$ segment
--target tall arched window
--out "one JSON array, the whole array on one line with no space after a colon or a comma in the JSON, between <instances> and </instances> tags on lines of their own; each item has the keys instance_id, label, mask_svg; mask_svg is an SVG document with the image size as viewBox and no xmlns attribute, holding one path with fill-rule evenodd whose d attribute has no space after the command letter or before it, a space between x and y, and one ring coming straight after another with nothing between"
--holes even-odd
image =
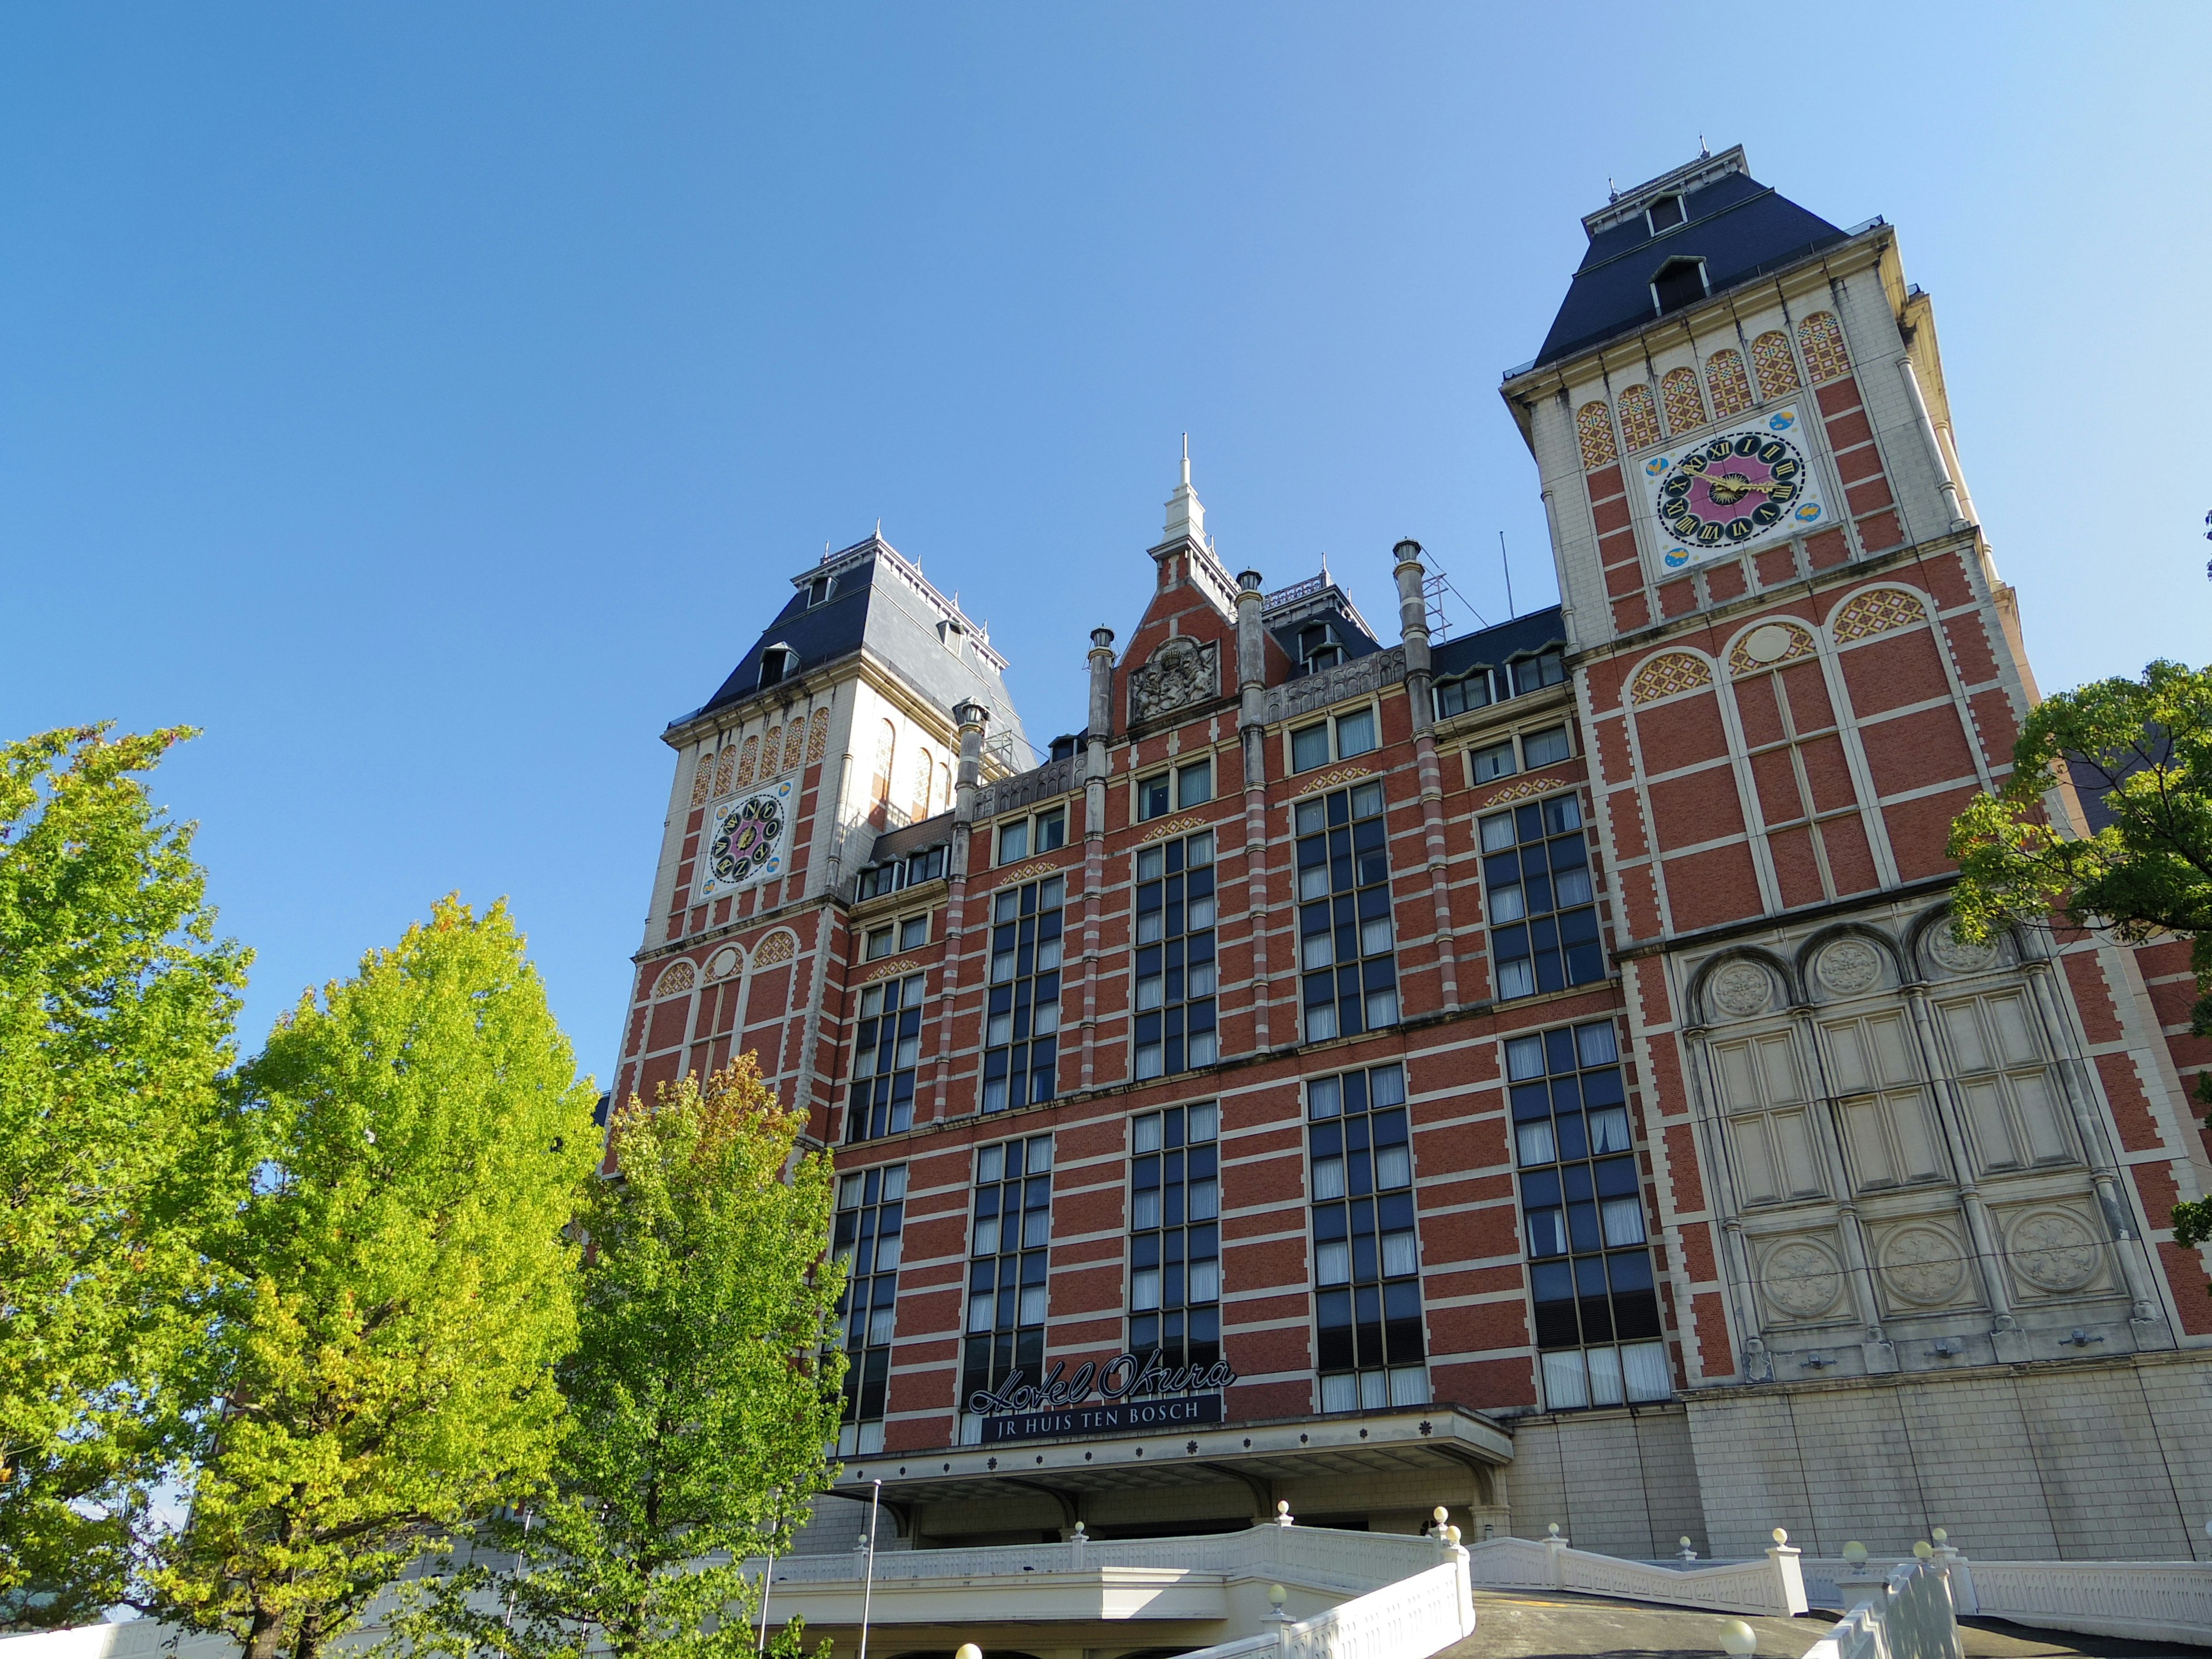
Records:
<instances>
[{"instance_id":1,"label":"tall arched window","mask_svg":"<svg viewBox=\"0 0 2212 1659\"><path fill-rule=\"evenodd\" d=\"M1850 364L1838 321L1832 313L1820 312L1808 316L1798 325L1798 338L1810 378L1816 385L1847 373Z\"/></svg>"},{"instance_id":2,"label":"tall arched window","mask_svg":"<svg viewBox=\"0 0 2212 1659\"><path fill-rule=\"evenodd\" d=\"M917 748L913 776L913 799L911 818L917 823L930 816L934 767L931 752L927 746Z\"/></svg>"},{"instance_id":3,"label":"tall arched window","mask_svg":"<svg viewBox=\"0 0 2212 1659\"><path fill-rule=\"evenodd\" d=\"M1638 381L1624 388L1617 399L1622 436L1626 449L1632 452L1655 446L1662 441L1656 406L1649 386Z\"/></svg>"},{"instance_id":4,"label":"tall arched window","mask_svg":"<svg viewBox=\"0 0 2212 1659\"><path fill-rule=\"evenodd\" d=\"M1586 470L1594 470L1616 460L1618 454L1609 409L1603 400L1594 400L1583 405L1576 417L1583 463Z\"/></svg>"},{"instance_id":5,"label":"tall arched window","mask_svg":"<svg viewBox=\"0 0 2212 1659\"><path fill-rule=\"evenodd\" d=\"M1800 382L1787 335L1776 329L1761 334L1753 343L1753 357L1760 397L1768 399L1782 397L1798 389Z\"/></svg>"},{"instance_id":6,"label":"tall arched window","mask_svg":"<svg viewBox=\"0 0 2212 1659\"><path fill-rule=\"evenodd\" d=\"M872 783L872 820L880 827L884 820L893 787L893 769L896 737L895 723L888 719L881 721Z\"/></svg>"},{"instance_id":7,"label":"tall arched window","mask_svg":"<svg viewBox=\"0 0 2212 1659\"><path fill-rule=\"evenodd\" d=\"M1705 412L1695 372L1686 366L1671 370L1662 380L1662 398L1669 431L1678 434L1705 424Z\"/></svg>"},{"instance_id":8,"label":"tall arched window","mask_svg":"<svg viewBox=\"0 0 2212 1659\"><path fill-rule=\"evenodd\" d=\"M1709 356L1705 371L1717 418L1728 418L1751 407L1753 398L1741 355L1735 349L1724 349Z\"/></svg>"}]
</instances>

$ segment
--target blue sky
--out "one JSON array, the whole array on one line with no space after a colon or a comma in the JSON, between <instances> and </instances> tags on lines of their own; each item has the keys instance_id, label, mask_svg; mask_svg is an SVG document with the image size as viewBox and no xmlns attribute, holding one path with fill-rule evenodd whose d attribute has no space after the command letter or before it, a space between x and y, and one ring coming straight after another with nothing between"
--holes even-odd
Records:
<instances>
[{"instance_id":1,"label":"blue sky","mask_svg":"<svg viewBox=\"0 0 2212 1659\"><path fill-rule=\"evenodd\" d=\"M162 771L161 799L194 820L224 927L259 951L244 1036L456 889L478 902L509 894L586 1066L608 1072L672 765L657 732L712 690L823 544L884 533L988 623L1034 737L1080 725L1087 629L1134 622L1183 431L1223 556L1286 583L1328 559L1373 617L1389 615L1389 545L1413 533L1494 620L1504 530L1522 609L1553 596L1533 471L1495 387L1541 340L1604 191L1738 142L1761 179L1840 225L1885 214L1936 308L1964 465L2047 690L2167 656L2212 659L2202 518L2212 503L2210 9L1771 8L1714 27L1679 8L389 6L13 8L0 25L0 732L103 720L205 727Z\"/></svg>"}]
</instances>

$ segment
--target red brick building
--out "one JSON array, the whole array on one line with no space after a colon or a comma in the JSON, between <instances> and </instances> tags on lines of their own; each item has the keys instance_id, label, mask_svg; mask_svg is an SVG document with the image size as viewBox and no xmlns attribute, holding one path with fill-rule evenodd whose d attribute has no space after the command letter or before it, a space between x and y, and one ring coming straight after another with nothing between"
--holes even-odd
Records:
<instances>
[{"instance_id":1,"label":"red brick building","mask_svg":"<svg viewBox=\"0 0 2212 1659\"><path fill-rule=\"evenodd\" d=\"M1430 639L1417 544L1394 550L1401 614L1376 629L1325 573L1277 591L1218 557L1186 470L1152 558L1157 588L1125 641L1093 630L1088 728L1032 758L988 639L879 537L824 558L709 703L667 730L679 763L617 1087L636 1092L746 1049L839 1157L839 1249L853 1259L844 1491L881 1479L903 1538L920 1546L1240 1527L1284 1502L1310 1520L1412 1529L1441 1501L1474 1535L1561 1523L1582 1544L1636 1553L1747 1551L1778 1522L1815 1551L1899 1544L1943 1521L1970 1553L2188 1556L2212 1497L2205 1266L2162 1225L2212 1175L2191 1103L2185 951L2026 935L1972 948L1948 930L1946 828L1964 801L2002 777L2034 681L1956 454L1929 298L1906 283L1890 226L1834 227L1752 179L1740 150L1698 159L1586 218L1591 247L1541 352L1502 387L1539 469L1563 603L1465 638Z\"/></svg>"}]
</instances>

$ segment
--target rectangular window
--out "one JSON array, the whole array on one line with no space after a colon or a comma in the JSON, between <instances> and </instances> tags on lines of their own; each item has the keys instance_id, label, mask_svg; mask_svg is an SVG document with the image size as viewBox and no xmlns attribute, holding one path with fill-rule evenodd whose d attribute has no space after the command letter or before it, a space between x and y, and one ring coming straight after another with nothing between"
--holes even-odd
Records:
<instances>
[{"instance_id":1,"label":"rectangular window","mask_svg":"<svg viewBox=\"0 0 2212 1659\"><path fill-rule=\"evenodd\" d=\"M1059 1023L1065 878L1057 875L1000 890L994 896L981 1109L989 1112L1050 1099L1056 1092L1056 1035Z\"/></svg>"},{"instance_id":2,"label":"rectangular window","mask_svg":"<svg viewBox=\"0 0 2212 1659\"><path fill-rule=\"evenodd\" d=\"M1429 1404L1409 1136L1402 1069L1395 1064L1310 1080L1307 1085L1317 1360L1323 1412Z\"/></svg>"},{"instance_id":3,"label":"rectangular window","mask_svg":"<svg viewBox=\"0 0 2212 1659\"><path fill-rule=\"evenodd\" d=\"M1523 695L1565 682L1564 654L1558 651L1550 651L1534 657L1520 659L1510 665L1514 695Z\"/></svg>"},{"instance_id":4,"label":"rectangular window","mask_svg":"<svg viewBox=\"0 0 2212 1659\"><path fill-rule=\"evenodd\" d=\"M893 927L886 926L871 930L866 937L865 957L866 960L875 960L891 955L894 947L895 932Z\"/></svg>"},{"instance_id":5,"label":"rectangular window","mask_svg":"<svg viewBox=\"0 0 2212 1659\"><path fill-rule=\"evenodd\" d=\"M1438 719L1443 719L1564 683L1565 677L1563 652L1555 649L1516 660L1503 667L1479 667L1468 670L1458 679L1440 681L1434 689Z\"/></svg>"},{"instance_id":6,"label":"rectangular window","mask_svg":"<svg viewBox=\"0 0 2212 1659\"><path fill-rule=\"evenodd\" d=\"M1503 1000L1599 981L1605 974L1592 877L1577 797L1567 793L1486 817L1479 823L1498 997Z\"/></svg>"},{"instance_id":7,"label":"rectangular window","mask_svg":"<svg viewBox=\"0 0 2212 1659\"><path fill-rule=\"evenodd\" d=\"M1177 809L1186 809L1208 802L1212 797L1212 765L1210 758L1182 765L1176 769Z\"/></svg>"},{"instance_id":8,"label":"rectangular window","mask_svg":"<svg viewBox=\"0 0 2212 1659\"><path fill-rule=\"evenodd\" d=\"M1524 734L1521 740L1524 764L1528 770L1550 765L1571 757L1571 749L1567 726L1562 725Z\"/></svg>"},{"instance_id":9,"label":"rectangular window","mask_svg":"<svg viewBox=\"0 0 2212 1659\"><path fill-rule=\"evenodd\" d=\"M1383 794L1380 782L1369 781L1296 804L1295 820L1305 1034L1308 1042L1346 1036L1396 1023L1399 1017Z\"/></svg>"},{"instance_id":10,"label":"rectangular window","mask_svg":"<svg viewBox=\"0 0 2212 1659\"><path fill-rule=\"evenodd\" d=\"M1054 807L1037 814L1036 818L1035 850L1040 854L1064 847L1066 840L1066 814L1065 807Z\"/></svg>"},{"instance_id":11,"label":"rectangular window","mask_svg":"<svg viewBox=\"0 0 2212 1659\"><path fill-rule=\"evenodd\" d=\"M911 1126L916 1068L918 1065L925 975L918 974L866 988L861 991L846 1121L846 1140L853 1143L904 1131Z\"/></svg>"},{"instance_id":12,"label":"rectangular window","mask_svg":"<svg viewBox=\"0 0 2212 1659\"><path fill-rule=\"evenodd\" d=\"M1212 833L1205 831L1139 849L1135 860L1135 1075L1140 1080L1213 1064L1218 1057L1216 1012L1216 908Z\"/></svg>"},{"instance_id":13,"label":"rectangular window","mask_svg":"<svg viewBox=\"0 0 2212 1659\"><path fill-rule=\"evenodd\" d=\"M907 885L944 878L945 872L946 848L940 846L914 854L905 863Z\"/></svg>"},{"instance_id":14,"label":"rectangular window","mask_svg":"<svg viewBox=\"0 0 2212 1659\"><path fill-rule=\"evenodd\" d=\"M1313 769L1334 759L1341 760L1375 750L1380 746L1374 708L1370 707L1350 711L1291 732L1292 772Z\"/></svg>"},{"instance_id":15,"label":"rectangular window","mask_svg":"<svg viewBox=\"0 0 2212 1659\"><path fill-rule=\"evenodd\" d=\"M1672 1393L1614 1031L1607 1022L1514 1038L1506 1044L1507 1073L1546 1405L1553 1410L1665 1399Z\"/></svg>"},{"instance_id":16,"label":"rectangular window","mask_svg":"<svg viewBox=\"0 0 2212 1659\"><path fill-rule=\"evenodd\" d=\"M1488 705L1492 701L1489 670L1478 670L1462 678L1439 683L1435 689L1437 718L1443 719Z\"/></svg>"},{"instance_id":17,"label":"rectangular window","mask_svg":"<svg viewBox=\"0 0 2212 1659\"><path fill-rule=\"evenodd\" d=\"M1065 846L1066 840L1066 808L1062 805L1039 811L1031 817L1013 820L999 825L997 864L1002 866L1015 863L1032 855L1048 853Z\"/></svg>"},{"instance_id":18,"label":"rectangular window","mask_svg":"<svg viewBox=\"0 0 2212 1659\"><path fill-rule=\"evenodd\" d=\"M1512 742L1509 740L1473 750L1470 757L1474 784L1480 785L1514 773L1516 769L1516 752Z\"/></svg>"},{"instance_id":19,"label":"rectangular window","mask_svg":"<svg viewBox=\"0 0 2212 1659\"><path fill-rule=\"evenodd\" d=\"M1141 821L1164 816L1170 811L1170 777L1169 774L1162 774L1139 781L1137 787L1138 818Z\"/></svg>"},{"instance_id":20,"label":"rectangular window","mask_svg":"<svg viewBox=\"0 0 2212 1659\"><path fill-rule=\"evenodd\" d=\"M997 863L1004 865L1019 861L1028 856L1030 843L1030 825L1028 820L1023 819L1000 826L999 832L999 848Z\"/></svg>"},{"instance_id":21,"label":"rectangular window","mask_svg":"<svg viewBox=\"0 0 2212 1659\"><path fill-rule=\"evenodd\" d=\"M917 948L928 943L929 917L926 915L905 918L899 924L899 950L902 951Z\"/></svg>"},{"instance_id":22,"label":"rectangular window","mask_svg":"<svg viewBox=\"0 0 2212 1659\"><path fill-rule=\"evenodd\" d=\"M969 1288L964 1325L961 1393L963 1443L979 1442L981 1419L967 1410L971 1397L979 1391L996 1391L1020 1370L1023 1381L1034 1385L1042 1379L1048 1297L1052 1137L1046 1134L980 1148L976 1153Z\"/></svg>"},{"instance_id":23,"label":"rectangular window","mask_svg":"<svg viewBox=\"0 0 2212 1659\"><path fill-rule=\"evenodd\" d=\"M837 1455L872 1455L882 1451L889 1367L895 1328L897 1269L901 1256L907 1166L897 1164L842 1176L839 1180L832 1255L847 1265L849 1277L837 1308L848 1361Z\"/></svg>"},{"instance_id":24,"label":"rectangular window","mask_svg":"<svg viewBox=\"0 0 2212 1659\"><path fill-rule=\"evenodd\" d=\"M896 863L867 866L860 872L856 896L860 900L866 900L896 890L900 885L901 866Z\"/></svg>"},{"instance_id":25,"label":"rectangular window","mask_svg":"<svg viewBox=\"0 0 2212 1659\"><path fill-rule=\"evenodd\" d=\"M1128 1351L1143 1357L1158 1349L1166 1366L1210 1365L1220 1358L1218 1304L1221 1291L1218 1234L1218 1107L1209 1102L1141 1115L1133 1120Z\"/></svg>"}]
</instances>

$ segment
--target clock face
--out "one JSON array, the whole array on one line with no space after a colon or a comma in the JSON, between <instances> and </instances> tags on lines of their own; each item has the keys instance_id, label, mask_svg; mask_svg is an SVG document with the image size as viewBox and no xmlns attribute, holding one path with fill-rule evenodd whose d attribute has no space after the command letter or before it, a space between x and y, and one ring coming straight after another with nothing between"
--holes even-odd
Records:
<instances>
[{"instance_id":1,"label":"clock face","mask_svg":"<svg viewBox=\"0 0 2212 1659\"><path fill-rule=\"evenodd\" d=\"M777 873L781 870L782 844L788 824L789 782L738 800L718 804L713 809L697 896L704 899Z\"/></svg>"},{"instance_id":2,"label":"clock face","mask_svg":"<svg viewBox=\"0 0 2212 1659\"><path fill-rule=\"evenodd\" d=\"M1645 463L1645 471L1656 483L1654 508L1665 539L1664 562L1670 569L1730 552L1749 543L1809 526L1826 517L1809 464L1790 434L1796 424L1795 410L1782 410L1769 418L1763 428L1723 433L1693 443L1675 455L1656 457Z\"/></svg>"}]
</instances>

